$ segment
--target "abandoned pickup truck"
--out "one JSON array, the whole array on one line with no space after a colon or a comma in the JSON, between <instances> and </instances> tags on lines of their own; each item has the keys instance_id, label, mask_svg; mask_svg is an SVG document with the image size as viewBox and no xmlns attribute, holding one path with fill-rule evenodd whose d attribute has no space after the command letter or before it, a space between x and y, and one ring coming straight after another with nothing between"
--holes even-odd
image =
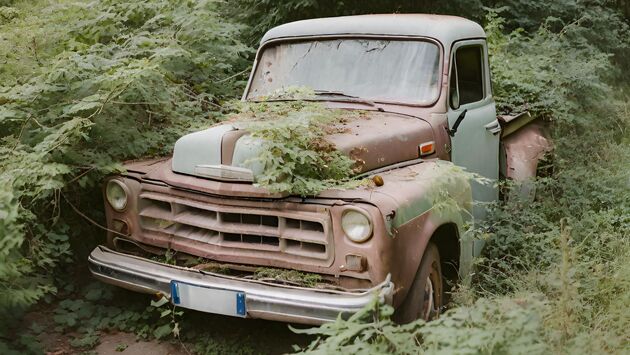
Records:
<instances>
[{"instance_id":1,"label":"abandoned pickup truck","mask_svg":"<svg viewBox=\"0 0 630 355\"><path fill-rule=\"evenodd\" d=\"M456 281L481 246L466 236L470 221L484 217L482 204L500 199L497 184L482 184L479 179L455 179L444 166L467 171L492 182L502 178L523 181L535 176L539 159L551 148L542 125L527 114L497 117L493 99L485 32L477 23L451 16L390 14L315 19L290 23L273 28L263 36L242 102L264 101L283 88L308 87L315 93L310 99L328 109L362 114L344 123L344 129L331 131L326 138L338 151L362 163L355 176L374 182L345 189L327 189L309 197L269 191L256 182L259 171L243 163L256 155L260 145L252 144L251 134L228 121L182 137L175 143L173 157L126 163L126 173L108 178L104 186L108 233L107 244L96 248L89 257L90 271L102 281L137 291L162 295L178 306L218 314L318 325L354 313L375 300L394 306L398 322L435 318L444 308L446 283ZM435 197L446 194L458 208L438 208ZM275 276L284 273L297 273L309 282Z\"/></svg>"}]
</instances>

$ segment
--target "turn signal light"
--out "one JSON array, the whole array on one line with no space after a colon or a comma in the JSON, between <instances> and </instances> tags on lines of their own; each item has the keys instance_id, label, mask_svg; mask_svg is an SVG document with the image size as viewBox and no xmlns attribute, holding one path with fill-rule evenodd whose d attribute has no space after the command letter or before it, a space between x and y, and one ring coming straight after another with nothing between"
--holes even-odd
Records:
<instances>
[{"instance_id":1,"label":"turn signal light","mask_svg":"<svg viewBox=\"0 0 630 355\"><path fill-rule=\"evenodd\" d=\"M419 145L419 150L420 156L424 156L429 155L435 152L435 145L434 141L429 141L431 142L426 142Z\"/></svg>"},{"instance_id":2,"label":"turn signal light","mask_svg":"<svg viewBox=\"0 0 630 355\"><path fill-rule=\"evenodd\" d=\"M121 234L125 235L129 235L129 229L128 224L124 221L118 219L114 219L112 222L112 226L115 231Z\"/></svg>"},{"instance_id":3,"label":"turn signal light","mask_svg":"<svg viewBox=\"0 0 630 355\"><path fill-rule=\"evenodd\" d=\"M345 259L346 263L340 267L341 271L351 271L362 272L367 270L367 260L365 256L353 254L346 254Z\"/></svg>"}]
</instances>

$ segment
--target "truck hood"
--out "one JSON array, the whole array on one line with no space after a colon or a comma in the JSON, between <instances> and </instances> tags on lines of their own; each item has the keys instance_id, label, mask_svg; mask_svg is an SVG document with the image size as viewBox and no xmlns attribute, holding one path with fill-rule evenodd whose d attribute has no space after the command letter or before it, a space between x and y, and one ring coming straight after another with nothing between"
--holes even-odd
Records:
<instances>
[{"instance_id":1,"label":"truck hood","mask_svg":"<svg viewBox=\"0 0 630 355\"><path fill-rule=\"evenodd\" d=\"M419 158L419 145L434 140L431 125L425 121L415 117L392 113L368 111L340 124L326 137L337 149L356 161L359 172L365 172L400 162ZM262 142L250 136L246 130L239 128L237 124L226 123L183 136L175 144L171 167L174 173L227 182L253 182L265 169L260 163L251 164L263 148Z\"/></svg>"}]
</instances>

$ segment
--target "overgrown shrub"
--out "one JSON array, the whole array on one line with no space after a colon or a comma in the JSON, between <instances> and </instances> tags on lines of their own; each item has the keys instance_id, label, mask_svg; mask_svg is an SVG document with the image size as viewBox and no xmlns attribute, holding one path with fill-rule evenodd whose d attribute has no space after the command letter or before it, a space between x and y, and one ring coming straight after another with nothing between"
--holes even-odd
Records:
<instances>
[{"instance_id":1,"label":"overgrown shrub","mask_svg":"<svg viewBox=\"0 0 630 355\"><path fill-rule=\"evenodd\" d=\"M120 169L119 160L164 154L170 151L172 142L185 132L214 123L214 112L224 97L236 95L242 86L243 57L250 50L237 40L241 27L223 18L215 1L161 0L148 2L107 0L88 2L59 1L15 2L12 13L17 15L0 23L0 56L5 58L0 71L0 230L0 334L0 343L10 337L10 319L46 294L55 290L55 279L63 277L55 271L74 256L81 260L100 234L73 210L82 211L97 221L103 221L101 208L87 208L101 205L99 182L102 176Z\"/></svg>"},{"instance_id":2,"label":"overgrown shrub","mask_svg":"<svg viewBox=\"0 0 630 355\"><path fill-rule=\"evenodd\" d=\"M534 298L506 298L491 300L481 299L469 306L462 306L446 312L438 319L431 322L418 321L401 326L392 322L393 309L388 306L380 306L375 302L345 321L341 319L314 329L293 330L298 333L316 335L320 337L303 350L308 354L329 354L343 351L355 354L494 354L543 354L548 352L550 348L543 340L544 329L542 320L538 313L545 305ZM322 336L327 338L322 342Z\"/></svg>"}]
</instances>

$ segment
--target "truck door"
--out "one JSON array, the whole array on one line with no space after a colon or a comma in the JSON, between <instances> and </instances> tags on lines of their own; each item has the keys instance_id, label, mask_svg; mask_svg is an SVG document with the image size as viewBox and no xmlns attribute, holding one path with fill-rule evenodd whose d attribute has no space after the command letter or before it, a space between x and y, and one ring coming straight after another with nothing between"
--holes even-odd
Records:
<instances>
[{"instance_id":1,"label":"truck door","mask_svg":"<svg viewBox=\"0 0 630 355\"><path fill-rule=\"evenodd\" d=\"M492 96L486 44L485 40L467 40L454 43L452 50L450 63L448 124L451 130L460 114L466 111L464 118L451 138L451 157L454 164L464 167L468 171L496 181L499 173L499 145L500 127L496 117L495 103ZM485 185L473 181L472 186L473 198L476 202L472 212L476 220L485 217L484 202L490 202L498 199L498 189L495 184Z\"/></svg>"}]
</instances>

